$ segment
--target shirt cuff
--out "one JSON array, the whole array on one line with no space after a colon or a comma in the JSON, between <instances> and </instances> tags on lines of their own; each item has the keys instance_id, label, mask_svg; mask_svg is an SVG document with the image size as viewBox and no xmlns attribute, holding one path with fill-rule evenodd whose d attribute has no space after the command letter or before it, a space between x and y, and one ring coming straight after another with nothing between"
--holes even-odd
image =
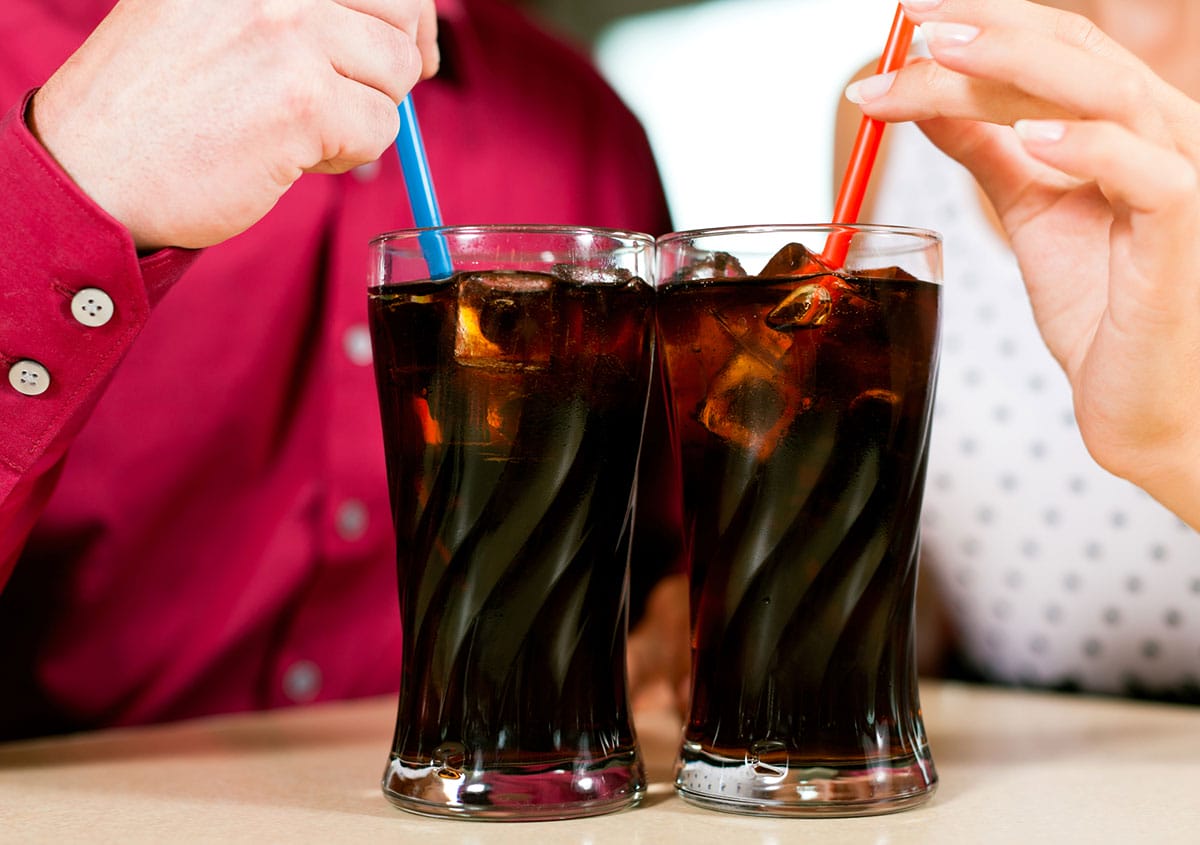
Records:
<instances>
[{"instance_id":1,"label":"shirt cuff","mask_svg":"<svg viewBox=\"0 0 1200 845\"><path fill-rule=\"evenodd\" d=\"M0 263L0 423L6 434L0 441L0 497L9 492L19 476L54 453L63 453L115 368L149 316L151 308L192 263L197 251L170 248L139 258L128 230L88 198L32 135L23 119L33 91L0 119Z\"/></svg>"}]
</instances>

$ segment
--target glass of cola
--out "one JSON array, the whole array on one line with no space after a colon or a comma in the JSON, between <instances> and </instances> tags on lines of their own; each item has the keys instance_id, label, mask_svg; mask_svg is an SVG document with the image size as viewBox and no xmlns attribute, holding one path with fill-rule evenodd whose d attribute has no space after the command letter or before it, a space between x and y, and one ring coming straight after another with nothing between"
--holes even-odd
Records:
<instances>
[{"instance_id":1,"label":"glass of cola","mask_svg":"<svg viewBox=\"0 0 1200 845\"><path fill-rule=\"evenodd\" d=\"M627 584L632 502L653 354L653 241L649 236L588 228L479 226L388 233L371 242L368 307L397 549L397 566L403 634L403 664L393 748L383 778L384 793L395 805L412 812L462 818L528 820L587 816L633 806L645 792L645 775L630 718L625 662ZM424 256L432 237L443 241L454 269L449 278L431 279Z\"/></svg>"},{"instance_id":2,"label":"glass of cola","mask_svg":"<svg viewBox=\"0 0 1200 845\"><path fill-rule=\"evenodd\" d=\"M676 769L676 789L688 801L719 810L786 816L847 816L880 813L915 806L931 796L937 780L921 717L913 652L913 624L920 512L938 357L941 268L941 238L931 231L877 226L775 226L678 232L658 239L657 304L658 341L681 471L688 549L693 659L692 701ZM831 237L850 242L843 266L827 267L820 254Z\"/></svg>"}]
</instances>

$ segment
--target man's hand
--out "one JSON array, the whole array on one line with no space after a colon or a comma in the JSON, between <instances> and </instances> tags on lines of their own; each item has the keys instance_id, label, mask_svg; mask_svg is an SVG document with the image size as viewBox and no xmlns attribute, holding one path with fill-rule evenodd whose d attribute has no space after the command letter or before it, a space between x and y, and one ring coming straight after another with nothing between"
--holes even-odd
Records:
<instances>
[{"instance_id":1,"label":"man's hand","mask_svg":"<svg viewBox=\"0 0 1200 845\"><path fill-rule=\"evenodd\" d=\"M632 632L628 644L627 661L633 711L637 712L658 711L672 711L686 719L690 692L690 636L688 598L688 584L686 575L678 574L665 577L653 588L648 597L643 618Z\"/></svg>"},{"instance_id":2,"label":"man's hand","mask_svg":"<svg viewBox=\"0 0 1200 845\"><path fill-rule=\"evenodd\" d=\"M47 82L33 99L29 122L37 137L85 193L130 230L139 249L210 246L245 230L263 216L304 172L342 172L379 156L394 139L398 128L397 105L419 78L431 76L438 67L435 9L432 0L234 0L215 5L191 0L122 0L74 55Z\"/></svg>"}]
</instances>

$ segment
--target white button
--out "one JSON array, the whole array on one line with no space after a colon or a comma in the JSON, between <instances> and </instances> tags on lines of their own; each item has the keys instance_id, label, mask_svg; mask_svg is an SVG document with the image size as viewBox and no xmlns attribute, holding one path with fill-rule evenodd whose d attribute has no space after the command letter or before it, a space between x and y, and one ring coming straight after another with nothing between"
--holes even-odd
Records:
<instances>
[{"instance_id":1,"label":"white button","mask_svg":"<svg viewBox=\"0 0 1200 845\"><path fill-rule=\"evenodd\" d=\"M363 324L355 324L347 329L343 338L344 351L349 360L353 363L360 366L370 366L372 362L372 350L370 333L368 327Z\"/></svg>"},{"instance_id":2,"label":"white button","mask_svg":"<svg viewBox=\"0 0 1200 845\"><path fill-rule=\"evenodd\" d=\"M372 181L377 177L381 169L381 164L379 158L353 168L351 172L357 180L364 183Z\"/></svg>"},{"instance_id":3,"label":"white button","mask_svg":"<svg viewBox=\"0 0 1200 845\"><path fill-rule=\"evenodd\" d=\"M347 542L352 542L361 538L366 531L369 519L367 509L364 503L356 499L347 499L338 507L335 517L335 525L338 535Z\"/></svg>"},{"instance_id":4,"label":"white button","mask_svg":"<svg viewBox=\"0 0 1200 845\"><path fill-rule=\"evenodd\" d=\"M84 326L93 327L101 327L110 321L114 312L114 304L108 294L99 288L84 288L77 292L72 299L71 304L72 313L75 319Z\"/></svg>"},{"instance_id":5,"label":"white button","mask_svg":"<svg viewBox=\"0 0 1200 845\"><path fill-rule=\"evenodd\" d=\"M30 359L23 359L12 365L9 371L9 380L12 387L22 394L29 396L35 396L44 393L50 385L50 375L48 370L38 362Z\"/></svg>"},{"instance_id":6,"label":"white button","mask_svg":"<svg viewBox=\"0 0 1200 845\"><path fill-rule=\"evenodd\" d=\"M289 666L285 672L282 681L282 688L285 695L292 701L298 703L310 702L315 699L321 688L322 676L320 669L316 664L308 660L300 660Z\"/></svg>"}]
</instances>

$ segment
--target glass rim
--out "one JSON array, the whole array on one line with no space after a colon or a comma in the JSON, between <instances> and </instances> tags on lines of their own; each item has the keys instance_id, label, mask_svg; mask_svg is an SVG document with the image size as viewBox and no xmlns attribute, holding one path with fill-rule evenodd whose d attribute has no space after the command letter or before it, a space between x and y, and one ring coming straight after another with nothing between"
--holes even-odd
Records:
<instances>
[{"instance_id":1,"label":"glass rim","mask_svg":"<svg viewBox=\"0 0 1200 845\"><path fill-rule=\"evenodd\" d=\"M564 235L599 235L629 245L643 244L652 248L656 241L655 237L647 233L615 228L564 224L522 224L506 223L498 224L445 225L433 227L397 229L375 235L369 242L370 247L419 238L423 235L435 234L442 236L499 234Z\"/></svg>"},{"instance_id":2,"label":"glass rim","mask_svg":"<svg viewBox=\"0 0 1200 845\"><path fill-rule=\"evenodd\" d=\"M813 223L809 224L761 224L697 228L672 232L660 236L655 239L657 247L689 240L712 237L794 232L799 233L830 233L849 230L866 234L898 235L933 244L940 244L944 241L941 233L932 229L900 225L869 223Z\"/></svg>"}]
</instances>

